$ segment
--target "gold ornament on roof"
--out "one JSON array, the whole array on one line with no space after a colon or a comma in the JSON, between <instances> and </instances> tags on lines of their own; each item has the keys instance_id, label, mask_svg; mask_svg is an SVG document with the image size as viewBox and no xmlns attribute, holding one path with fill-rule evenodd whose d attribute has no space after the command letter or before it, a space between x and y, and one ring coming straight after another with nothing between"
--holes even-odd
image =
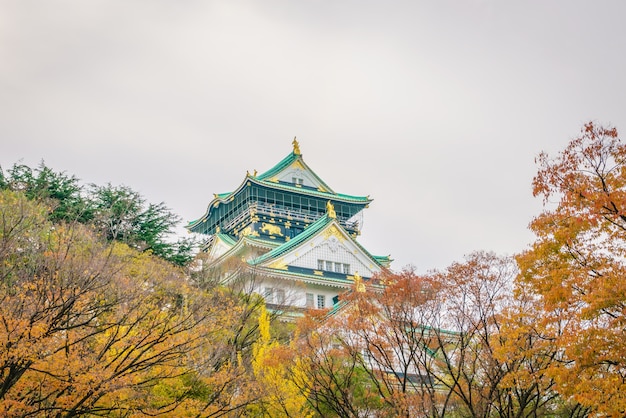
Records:
<instances>
[{"instance_id":1,"label":"gold ornament on roof","mask_svg":"<svg viewBox=\"0 0 626 418\"><path fill-rule=\"evenodd\" d=\"M361 276L357 273L359 272L355 272L354 276L354 280L355 288L357 292L365 292L365 285L363 282Z\"/></svg>"},{"instance_id":2,"label":"gold ornament on roof","mask_svg":"<svg viewBox=\"0 0 626 418\"><path fill-rule=\"evenodd\" d=\"M335 225L331 225L329 228L325 229L322 233L322 235L326 241L332 237L336 237L340 243L345 241L345 237L344 236Z\"/></svg>"},{"instance_id":3,"label":"gold ornament on roof","mask_svg":"<svg viewBox=\"0 0 626 418\"><path fill-rule=\"evenodd\" d=\"M274 269L283 270L288 270L288 267L285 261L282 258L275 261L267 267Z\"/></svg>"},{"instance_id":4,"label":"gold ornament on roof","mask_svg":"<svg viewBox=\"0 0 626 418\"><path fill-rule=\"evenodd\" d=\"M334 207L330 200L329 200L326 205L326 207L327 213L329 218L336 219L336 213L334 209Z\"/></svg>"},{"instance_id":5,"label":"gold ornament on roof","mask_svg":"<svg viewBox=\"0 0 626 418\"><path fill-rule=\"evenodd\" d=\"M292 140L293 148L293 153L296 155L301 155L301 150L300 152L299 144L295 136L293 142Z\"/></svg>"}]
</instances>

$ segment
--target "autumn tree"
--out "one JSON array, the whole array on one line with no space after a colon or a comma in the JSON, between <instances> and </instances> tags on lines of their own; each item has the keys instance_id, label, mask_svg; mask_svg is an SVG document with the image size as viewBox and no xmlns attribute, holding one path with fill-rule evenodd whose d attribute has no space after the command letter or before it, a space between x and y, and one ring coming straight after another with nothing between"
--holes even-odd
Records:
<instances>
[{"instance_id":1,"label":"autumn tree","mask_svg":"<svg viewBox=\"0 0 626 418\"><path fill-rule=\"evenodd\" d=\"M445 314L442 326L458 333L458 338L450 340L441 352L444 361L439 364L445 372L439 381L453 392L460 405L459 410L463 416L482 417L531 417L559 412L562 408L553 389L553 380L546 374L557 355L552 347L544 342L543 335L538 333L534 325L536 312L532 310L528 294L521 289L514 294L514 280L519 270L511 257L501 257L489 252L476 252L469 255L464 262L455 262L444 271L436 274L446 290L443 301Z\"/></svg>"},{"instance_id":2,"label":"autumn tree","mask_svg":"<svg viewBox=\"0 0 626 418\"><path fill-rule=\"evenodd\" d=\"M307 385L300 360L296 354L296 345L297 337L290 343L282 343L271 336L270 316L264 307L259 316L259 339L254 343L252 364L256 383L262 397L248 409L254 416L279 417L308 417L312 416L307 402L308 394L306 390L301 391L300 388Z\"/></svg>"},{"instance_id":3,"label":"autumn tree","mask_svg":"<svg viewBox=\"0 0 626 418\"><path fill-rule=\"evenodd\" d=\"M217 292L193 287L179 269L161 259L116 241L110 242L94 233L93 229L81 224L53 223L48 220L49 208L30 200L22 193L2 190L0 198L0 416L48 416L157 414L219 416L247 404L239 400L251 398L244 382L237 379L246 371L236 354L226 349L237 331L240 307Z\"/></svg>"},{"instance_id":4,"label":"autumn tree","mask_svg":"<svg viewBox=\"0 0 626 418\"><path fill-rule=\"evenodd\" d=\"M361 354L344 345L337 339L338 333L347 331L323 310L312 310L298 322L298 338L294 343L297 350L297 369L291 372L291 379L302 395L305 395L310 406L317 416L326 417L348 417L379 416L383 407L379 397L372 388L372 381L362 364Z\"/></svg>"},{"instance_id":5,"label":"autumn tree","mask_svg":"<svg viewBox=\"0 0 626 418\"><path fill-rule=\"evenodd\" d=\"M435 372L440 358L442 346L447 344L446 337L456 338L454 333L441 330L442 310L442 284L436 277L427 275L419 276L409 269L396 274L385 272L378 278L383 286L364 286L357 283L355 289L343 298L347 305L344 312L338 315L336 320L344 331L335 333L338 342L356 359L369 380L372 394L381 400L382 407L379 413L384 416L444 416L450 405L450 392L440 391Z\"/></svg>"},{"instance_id":6,"label":"autumn tree","mask_svg":"<svg viewBox=\"0 0 626 418\"><path fill-rule=\"evenodd\" d=\"M542 152L537 159L539 170L533 181L533 194L543 198L545 210L531 222L530 228L537 236L531 248L520 255L518 261L521 268L520 285L528 287L536 294L537 320L544 334L558 350L558 364L551 370L559 391L564 397L572 399L600 414L611 416L623 416L626 412L626 280L626 147L620 140L616 129L597 125L591 122L584 125L579 136L575 138L554 158Z\"/></svg>"},{"instance_id":7,"label":"autumn tree","mask_svg":"<svg viewBox=\"0 0 626 418\"><path fill-rule=\"evenodd\" d=\"M331 314L309 315L303 322L300 353L311 366L309 380L309 399L319 397L328 409L315 408L321 416L405 416L530 417L545 414L559 414L571 405L558 398L553 389L554 381L547 373L557 354L535 329L528 295L514 294L513 285L518 270L513 259L485 252L469 254L465 261L454 263L445 270L419 275L408 269L400 273L386 272L365 285L357 283L352 291L342 296L342 307Z\"/></svg>"}]
</instances>

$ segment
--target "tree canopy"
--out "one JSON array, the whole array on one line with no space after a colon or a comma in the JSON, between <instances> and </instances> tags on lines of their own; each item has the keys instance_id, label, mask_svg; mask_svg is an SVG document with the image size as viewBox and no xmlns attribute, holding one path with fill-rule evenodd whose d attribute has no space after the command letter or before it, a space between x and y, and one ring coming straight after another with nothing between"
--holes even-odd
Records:
<instances>
[{"instance_id":1,"label":"tree canopy","mask_svg":"<svg viewBox=\"0 0 626 418\"><path fill-rule=\"evenodd\" d=\"M559 360L551 371L562 394L605 414L622 416L626 411L626 251L626 146L619 139L617 130L587 123L578 135L554 159L544 153L538 156L539 171L533 182L534 195L543 197L546 209L529 225L538 238L531 248L517 257L521 270L520 285L528 287L535 297L537 324L542 335L558 348Z\"/></svg>"},{"instance_id":2,"label":"tree canopy","mask_svg":"<svg viewBox=\"0 0 626 418\"><path fill-rule=\"evenodd\" d=\"M173 240L174 230L180 221L180 217L171 211L163 202L156 204L147 202L141 194L126 186L100 185L82 185L77 177L68 175L64 172L56 172L42 162L34 169L22 164L15 164L5 173L0 169L0 188L21 192L28 198L45 204L50 208L49 219L54 222L75 222L95 225L108 239L123 242L140 251L148 251L177 265L184 265L193 258L195 243L192 239L183 239Z\"/></svg>"}]
</instances>

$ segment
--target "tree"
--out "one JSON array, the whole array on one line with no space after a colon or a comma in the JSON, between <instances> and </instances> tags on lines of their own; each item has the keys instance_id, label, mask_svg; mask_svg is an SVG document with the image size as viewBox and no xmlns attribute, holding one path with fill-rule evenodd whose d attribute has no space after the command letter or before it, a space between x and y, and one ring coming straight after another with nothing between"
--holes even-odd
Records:
<instances>
[{"instance_id":1,"label":"tree","mask_svg":"<svg viewBox=\"0 0 626 418\"><path fill-rule=\"evenodd\" d=\"M56 172L45 165L43 160L35 170L23 164L14 164L5 176L0 168L0 188L21 192L30 199L41 202L52 208L49 217L52 221L89 222L92 218L90 203L82 194L83 188L75 176L70 176L63 172Z\"/></svg>"},{"instance_id":2,"label":"tree","mask_svg":"<svg viewBox=\"0 0 626 418\"><path fill-rule=\"evenodd\" d=\"M137 192L125 186L116 187L109 184L105 186L92 186L90 194L94 215L94 223L109 240L119 240L140 251L149 251L158 256L179 265L183 265L191 260L194 247L194 240L182 239L176 242L168 241L168 237L172 234L173 228L180 222L180 218L176 215L162 202L158 204L147 204L144 198Z\"/></svg>"},{"instance_id":3,"label":"tree","mask_svg":"<svg viewBox=\"0 0 626 418\"><path fill-rule=\"evenodd\" d=\"M534 327L535 316L529 305L528 295L521 289L515 294L513 287L518 270L513 259L486 252L476 252L469 255L464 262L455 262L438 276L445 285L444 318L442 325L457 332L459 338L451 340L442 353L444 360L440 367L446 371L438 380L452 391L462 406L458 408L463 416L482 417L532 417L558 411L556 395L552 389L554 381L546 375L555 358L555 352L549 344L544 344L543 336L537 333Z\"/></svg>"},{"instance_id":4,"label":"tree","mask_svg":"<svg viewBox=\"0 0 626 418\"><path fill-rule=\"evenodd\" d=\"M272 341L270 326L270 316L263 306L259 319L259 339L254 343L252 365L255 379L263 398L249 409L256 416L279 417L311 417L311 412L308 407L306 390L302 391L300 389L303 378L302 368L297 358L294 344L284 345L275 340Z\"/></svg>"},{"instance_id":5,"label":"tree","mask_svg":"<svg viewBox=\"0 0 626 418\"><path fill-rule=\"evenodd\" d=\"M338 416L409 416L528 417L558 412L560 401L552 389L553 380L546 374L556 355L533 329L527 299L513 297L513 282L518 270L510 257L499 257L492 253L477 252L443 270L420 275L408 270L398 273L386 272L365 286L357 283L352 291L342 297L343 309L324 318L316 328L302 330L304 348L300 350L310 365L310 399L319 394ZM359 393L357 388L367 388L365 393ZM313 318L304 323L315 324Z\"/></svg>"},{"instance_id":6,"label":"tree","mask_svg":"<svg viewBox=\"0 0 626 418\"><path fill-rule=\"evenodd\" d=\"M21 193L2 190L0 198L0 416L70 416L90 414L130 413L140 411L153 414L167 412L179 407L193 405L199 386L197 379L206 363L192 360L201 358L209 341L205 337L226 334L231 321L225 320L217 302L207 306L208 296L202 291L189 287L180 270L166 262L147 253L141 253L119 242L108 242L95 235L93 229L81 224L51 223L47 218L49 209L27 198ZM173 395L157 397L155 393L167 386L178 389ZM202 384L215 381L217 373L212 373ZM212 399L228 404L219 393Z\"/></svg>"},{"instance_id":7,"label":"tree","mask_svg":"<svg viewBox=\"0 0 626 418\"><path fill-rule=\"evenodd\" d=\"M362 365L361 354L341 344L337 337L339 332L345 332L345 328L327 316L325 311L313 310L298 322L298 339L294 342L298 353L297 360L297 369L291 372L291 379L295 386L299 388L301 394L306 396L310 406L320 417L350 417L379 416L383 407L379 397L372 389L372 380Z\"/></svg>"},{"instance_id":8,"label":"tree","mask_svg":"<svg viewBox=\"0 0 626 418\"><path fill-rule=\"evenodd\" d=\"M452 333L440 329L442 316L442 282L435 276L427 275L419 276L409 269L397 274L385 272L378 278L385 287L363 287L357 283L354 291L346 295L343 300L348 303L345 314L337 316L345 331L336 334L343 347L359 360L359 364L370 379L372 391L382 401L384 416L422 416L437 417L444 416L450 405L451 391L442 391L436 374L444 347L449 343L448 339L457 337Z\"/></svg>"},{"instance_id":9,"label":"tree","mask_svg":"<svg viewBox=\"0 0 626 418\"><path fill-rule=\"evenodd\" d=\"M538 158L539 170L533 181L533 195L543 197L545 211L533 220L530 227L537 237L531 248L517 257L521 270L519 285L529 287L536 295L537 323L542 333L558 350L558 361L550 371L555 380L557 389L564 397L572 399L600 414L622 417L626 412L626 282L626 147L619 139L616 129L599 126L591 122L584 125L579 136L575 138L554 159L542 152Z\"/></svg>"},{"instance_id":10,"label":"tree","mask_svg":"<svg viewBox=\"0 0 626 418\"><path fill-rule=\"evenodd\" d=\"M184 265L191 261L197 245L194 239L171 239L174 229L181 220L162 202L158 204L148 203L142 195L126 186L113 186L109 184L105 186L92 185L86 188L80 184L78 179L63 172L56 172L42 162L34 169L22 164L14 164L5 174L0 168L0 188L21 192L28 198L42 203L51 209L48 216L52 222L95 224L109 240L121 241L140 251L149 251L156 255L177 265Z\"/></svg>"}]
</instances>

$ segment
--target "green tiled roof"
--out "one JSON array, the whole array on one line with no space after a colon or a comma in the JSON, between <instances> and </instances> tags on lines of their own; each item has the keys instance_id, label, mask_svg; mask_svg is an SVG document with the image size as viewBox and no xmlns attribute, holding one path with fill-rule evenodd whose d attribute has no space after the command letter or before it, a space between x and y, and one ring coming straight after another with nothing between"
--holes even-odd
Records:
<instances>
[{"instance_id":1,"label":"green tiled roof","mask_svg":"<svg viewBox=\"0 0 626 418\"><path fill-rule=\"evenodd\" d=\"M373 200L366 196L355 196L344 194L321 192L317 190L306 188L302 188L286 184L262 180L254 177L246 177L237 189L232 192L219 194L210 202L204 215L201 217L188 223L187 228L191 230L196 224L209 217L212 209L217 201L221 203L228 203L231 198L243 190L248 182L264 187L292 192L304 195L319 197L333 202L354 203L362 205L366 205Z\"/></svg>"},{"instance_id":2,"label":"green tiled roof","mask_svg":"<svg viewBox=\"0 0 626 418\"><path fill-rule=\"evenodd\" d=\"M226 243L231 246L234 246L236 243L236 241L227 234L220 233L216 235L218 236L217 237Z\"/></svg>"},{"instance_id":3,"label":"green tiled roof","mask_svg":"<svg viewBox=\"0 0 626 418\"><path fill-rule=\"evenodd\" d=\"M281 171L286 168L294 162L298 157L297 155L292 152L288 155L282 160L273 167L261 174L255 177L260 180L264 180L273 177Z\"/></svg>"},{"instance_id":4,"label":"green tiled roof","mask_svg":"<svg viewBox=\"0 0 626 418\"><path fill-rule=\"evenodd\" d=\"M318 190L307 188L297 187L293 185L282 183L276 183L271 181L261 180L258 177L249 179L256 183L268 187L291 191L297 193L318 196L330 200L339 200L352 202L367 203L372 201L366 196L356 196L331 192L322 192Z\"/></svg>"}]
</instances>

